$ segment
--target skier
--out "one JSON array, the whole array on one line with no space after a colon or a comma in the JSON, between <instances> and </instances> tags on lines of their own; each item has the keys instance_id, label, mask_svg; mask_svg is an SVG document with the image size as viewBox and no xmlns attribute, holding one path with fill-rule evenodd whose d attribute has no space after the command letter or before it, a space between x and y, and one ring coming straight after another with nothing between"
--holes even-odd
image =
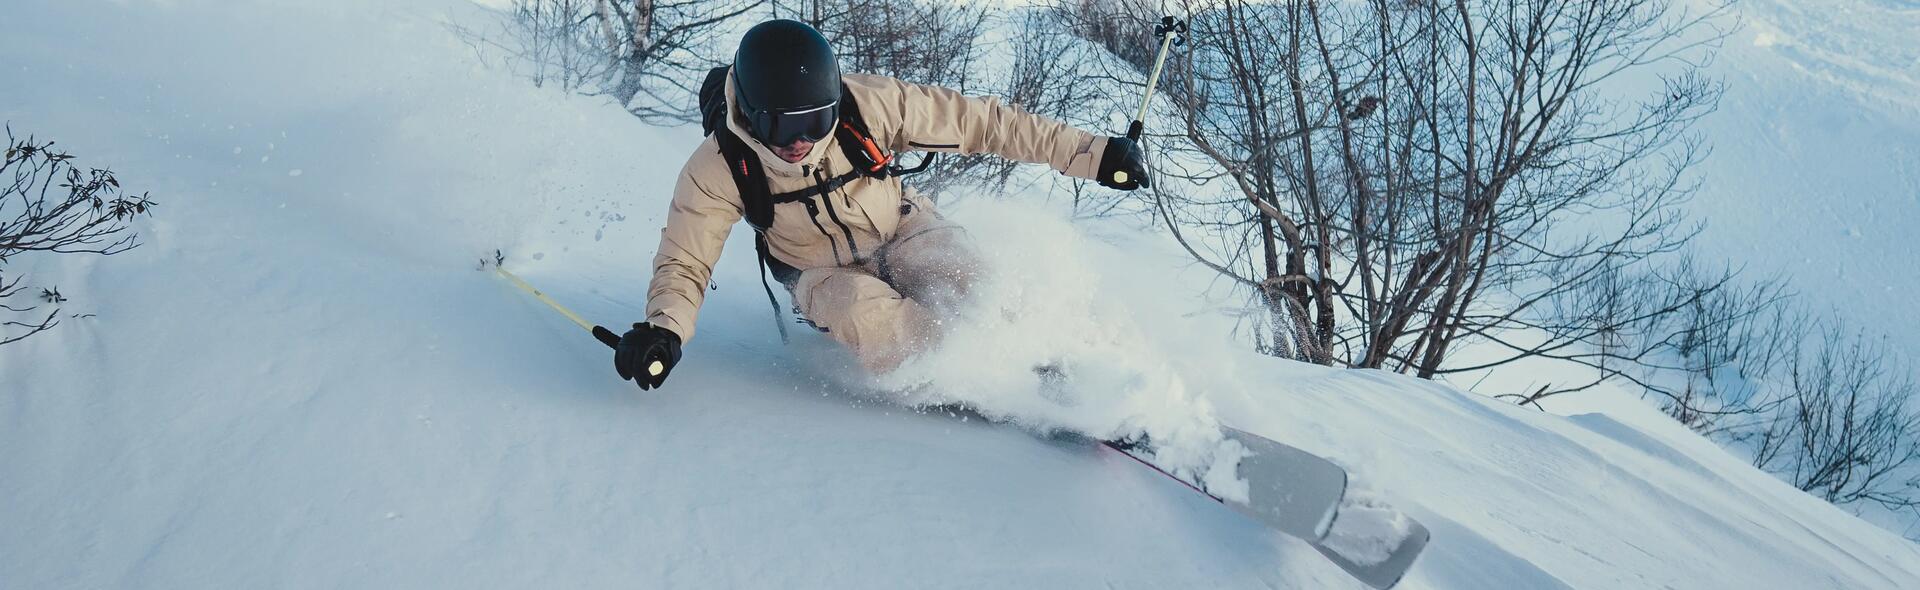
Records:
<instances>
[{"instance_id":1,"label":"skier","mask_svg":"<svg viewBox=\"0 0 1920 590\"><path fill-rule=\"evenodd\" d=\"M745 215L756 230L762 266L787 288L804 320L850 349L867 370L882 374L938 342L942 321L952 317L981 270L977 252L964 229L940 216L931 201L902 185L891 162L894 151L988 153L1023 162L1043 163L1068 176L1094 179L1111 188L1130 191L1148 185L1141 149L1127 137L1101 137L996 101L876 75L841 74L832 47L816 29L794 20L773 20L756 25L743 36L732 66L711 72L702 99L711 136L697 148L680 172L657 250L645 318L619 339L614 360L618 374L645 389L660 387L690 340L712 271L732 226Z\"/></svg>"}]
</instances>

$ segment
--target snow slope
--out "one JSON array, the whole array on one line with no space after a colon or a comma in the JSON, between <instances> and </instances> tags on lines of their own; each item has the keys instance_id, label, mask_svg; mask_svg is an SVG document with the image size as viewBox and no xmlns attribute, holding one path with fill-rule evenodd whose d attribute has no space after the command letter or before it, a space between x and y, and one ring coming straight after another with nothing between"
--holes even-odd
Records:
<instances>
[{"instance_id":1,"label":"snow slope","mask_svg":"<svg viewBox=\"0 0 1920 590\"><path fill-rule=\"evenodd\" d=\"M1727 261L1754 277L1778 277L1817 313L1830 312L1869 339L1885 345L1898 365L1888 370L1912 374L1920 347L1920 317L1911 302L1920 285L1912 254L1913 228L1920 225L1920 46L1912 42L1913 31L1920 31L1920 3L1909 0L1743 0L1728 7L1740 24L1707 64L1706 73L1727 83L1719 109L1699 125L1714 151L1698 168L1702 186L1691 206L1694 217L1707 225L1694 244L1707 261ZM1849 508L1911 539L1920 534L1920 514L1862 503ZM1693 0L1688 3L1700 9L1712 0Z\"/></svg>"},{"instance_id":2,"label":"snow slope","mask_svg":"<svg viewBox=\"0 0 1920 590\"><path fill-rule=\"evenodd\" d=\"M1911 253L1913 227L1920 226L1920 47L1911 38L1920 27L1920 4L1909 0L1745 0L1730 7L1744 27L1728 38L1707 71L1728 84L1719 111L1702 120L1701 131L1712 141L1714 153L1701 165L1703 187L1693 205L1697 217L1709 224L1698 243L1708 255L1733 261L1760 276L1782 276L1819 309L1835 308L1857 326L1891 338L1889 343L1907 360L1920 351L1920 315L1913 312L1912 297L1920 288Z\"/></svg>"},{"instance_id":3,"label":"snow slope","mask_svg":"<svg viewBox=\"0 0 1920 590\"><path fill-rule=\"evenodd\" d=\"M1246 587L1333 588L1358 586L1301 543L1276 535L1112 453L1014 428L919 414L886 401L878 385L845 376L846 357L817 335L783 347L773 332L743 232L735 232L696 340L664 391L643 393L612 376L602 345L474 265L495 247L509 252L508 266L585 316L612 325L636 319L671 176L696 140L697 130L649 128L600 101L554 94L478 66L443 23L485 18L463 2L30 2L7 7L0 35L0 119L61 144L161 201L141 249L113 258L30 258L7 267L70 295L69 311L91 314L0 353L0 587ZM962 334L971 354L1065 354L1088 379L1115 385L1061 401L951 378L951 359L922 365L942 393L997 407L1037 427L1107 428L1134 421L1225 421L1331 457L1434 531L1434 541L1404 588L1703 587L1920 587L1920 549L1757 471L1640 405L1563 419L1398 375L1294 365L1240 351L1210 316L1182 317L1194 304L1170 289L1181 259L1110 226L1091 239L1055 219L998 227L1009 206L974 198L960 211L1005 271L1048 274L1031 292L994 292L1019 311L1002 330Z\"/></svg>"}]
</instances>

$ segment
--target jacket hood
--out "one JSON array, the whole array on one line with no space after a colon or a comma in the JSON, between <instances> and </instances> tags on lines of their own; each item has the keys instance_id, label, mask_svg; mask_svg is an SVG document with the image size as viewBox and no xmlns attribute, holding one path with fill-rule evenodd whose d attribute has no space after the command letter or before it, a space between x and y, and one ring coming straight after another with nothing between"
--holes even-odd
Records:
<instances>
[{"instance_id":1,"label":"jacket hood","mask_svg":"<svg viewBox=\"0 0 1920 590\"><path fill-rule=\"evenodd\" d=\"M727 108L726 126L734 133L758 156L766 173L772 176L789 177L806 177L804 166L819 170L822 161L835 147L837 133L829 134L827 138L815 144L806 157L800 162L788 162L772 152L769 148L753 137L747 130L743 115L738 105L734 80L729 75L725 88L725 96Z\"/></svg>"}]
</instances>

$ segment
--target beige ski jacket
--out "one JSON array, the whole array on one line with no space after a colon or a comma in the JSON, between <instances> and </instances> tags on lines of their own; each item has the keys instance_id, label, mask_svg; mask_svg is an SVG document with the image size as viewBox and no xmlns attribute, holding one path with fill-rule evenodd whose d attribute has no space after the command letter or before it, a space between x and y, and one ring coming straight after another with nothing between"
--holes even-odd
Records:
<instances>
[{"instance_id":1,"label":"beige ski jacket","mask_svg":"<svg viewBox=\"0 0 1920 590\"><path fill-rule=\"evenodd\" d=\"M924 151L967 154L988 153L1023 162L1044 163L1065 175L1094 179L1107 139L1000 102L992 97L968 97L950 89L913 84L878 75L847 74L842 77L864 120L877 144L893 152ZM677 333L685 343L693 338L696 318L725 239L745 209L715 138L708 137L694 152L680 172L658 248L647 303L647 321ZM861 263L896 235L904 206L931 208L932 203L904 189L898 177L883 180L861 177L836 190L827 198L775 205L774 223L766 234L771 255L798 270ZM773 194L803 189L853 169L832 136L815 145L804 161L790 164L750 137L736 105L734 84L727 82L728 127L759 155Z\"/></svg>"}]
</instances>

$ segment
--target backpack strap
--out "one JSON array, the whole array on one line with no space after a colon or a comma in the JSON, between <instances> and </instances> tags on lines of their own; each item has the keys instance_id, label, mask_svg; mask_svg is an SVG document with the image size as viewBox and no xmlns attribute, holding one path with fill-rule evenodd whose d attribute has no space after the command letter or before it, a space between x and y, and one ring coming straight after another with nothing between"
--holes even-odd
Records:
<instances>
[{"instance_id":1,"label":"backpack strap","mask_svg":"<svg viewBox=\"0 0 1920 590\"><path fill-rule=\"evenodd\" d=\"M769 299L783 344L788 342L788 335L780 305L767 279L771 257L766 238L766 232L773 222L773 204L762 166L757 156L731 131L723 128L716 132L716 138L730 174L742 199L746 219L755 232L756 250L763 287Z\"/></svg>"},{"instance_id":2,"label":"backpack strap","mask_svg":"<svg viewBox=\"0 0 1920 590\"><path fill-rule=\"evenodd\" d=\"M788 270L793 268L771 257L765 234L774 221L772 200L761 161L748 145L725 125L727 110L724 93L730 67L722 66L710 69L698 96L704 134L714 135L743 204L744 216L755 232L756 251L763 287L768 297L783 344L789 341L783 313L767 278L770 262Z\"/></svg>"},{"instance_id":3,"label":"backpack strap","mask_svg":"<svg viewBox=\"0 0 1920 590\"><path fill-rule=\"evenodd\" d=\"M871 132L861 115L858 102L843 82L841 91L840 112L840 124L836 132L836 139L846 159L854 165L856 171L870 177L883 179L898 171L888 166L893 162L894 154L881 149L873 139Z\"/></svg>"}]
</instances>

